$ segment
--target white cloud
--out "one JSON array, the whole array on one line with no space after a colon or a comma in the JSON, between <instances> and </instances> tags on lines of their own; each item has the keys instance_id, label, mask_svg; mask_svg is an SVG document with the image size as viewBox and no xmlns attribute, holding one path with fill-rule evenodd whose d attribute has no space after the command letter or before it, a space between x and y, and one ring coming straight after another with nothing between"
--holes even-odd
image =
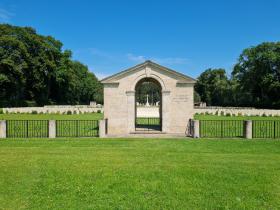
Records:
<instances>
[{"instance_id":1,"label":"white cloud","mask_svg":"<svg viewBox=\"0 0 280 210\"><path fill-rule=\"evenodd\" d=\"M0 8L0 22L9 22L12 16L14 16L14 14L4 9Z\"/></svg>"},{"instance_id":2,"label":"white cloud","mask_svg":"<svg viewBox=\"0 0 280 210\"><path fill-rule=\"evenodd\" d=\"M94 47L79 49L75 51L75 54L80 54L77 58L79 61L82 56L86 55L86 59L92 57L92 62L90 59L89 63L94 62L93 66L89 64L89 68L96 76L100 80L105 78L111 75L111 73L117 70L124 69L123 65L124 66L132 65L145 62L147 60L151 60L159 64L168 66L177 65L190 64L189 59L181 57L150 57L142 55L136 55L132 53L120 54L113 53L104 51Z\"/></svg>"},{"instance_id":3,"label":"white cloud","mask_svg":"<svg viewBox=\"0 0 280 210\"><path fill-rule=\"evenodd\" d=\"M111 75L103 72L100 72L100 68L99 71L97 71L93 70L97 68L94 68L96 67L90 66L88 68L91 72L95 74L96 77L100 80L101 80L109 76Z\"/></svg>"},{"instance_id":4,"label":"white cloud","mask_svg":"<svg viewBox=\"0 0 280 210\"><path fill-rule=\"evenodd\" d=\"M100 80L101 80L109 76L111 75L105 73L104 75L104 73L94 72L95 76Z\"/></svg>"}]
</instances>

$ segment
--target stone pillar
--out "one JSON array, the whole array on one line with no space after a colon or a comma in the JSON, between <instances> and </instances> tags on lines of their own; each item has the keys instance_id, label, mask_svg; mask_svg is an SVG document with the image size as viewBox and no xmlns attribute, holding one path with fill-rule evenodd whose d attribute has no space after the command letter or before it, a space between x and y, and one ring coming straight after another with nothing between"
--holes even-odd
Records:
<instances>
[{"instance_id":1,"label":"stone pillar","mask_svg":"<svg viewBox=\"0 0 280 210\"><path fill-rule=\"evenodd\" d=\"M244 121L244 138L248 139L252 139L252 120L248 120Z\"/></svg>"},{"instance_id":2,"label":"stone pillar","mask_svg":"<svg viewBox=\"0 0 280 210\"><path fill-rule=\"evenodd\" d=\"M169 114L170 100L170 91L162 91L162 102L161 100L162 106L161 104L162 108L162 113L161 111L162 117L162 132L168 133L169 132L170 118Z\"/></svg>"},{"instance_id":3,"label":"stone pillar","mask_svg":"<svg viewBox=\"0 0 280 210\"><path fill-rule=\"evenodd\" d=\"M107 120L102 119L104 120L99 120L99 137L102 138L106 137L106 125L107 127L106 123L107 125Z\"/></svg>"},{"instance_id":4,"label":"stone pillar","mask_svg":"<svg viewBox=\"0 0 280 210\"><path fill-rule=\"evenodd\" d=\"M6 121L5 120L1 120L0 123L0 138L6 138Z\"/></svg>"},{"instance_id":5,"label":"stone pillar","mask_svg":"<svg viewBox=\"0 0 280 210\"><path fill-rule=\"evenodd\" d=\"M56 121L54 120L49 120L49 138L56 138Z\"/></svg>"},{"instance_id":6,"label":"stone pillar","mask_svg":"<svg viewBox=\"0 0 280 210\"><path fill-rule=\"evenodd\" d=\"M193 134L193 138L200 138L200 125L199 120L192 120Z\"/></svg>"},{"instance_id":7,"label":"stone pillar","mask_svg":"<svg viewBox=\"0 0 280 210\"><path fill-rule=\"evenodd\" d=\"M136 115L135 111L136 107L135 100L135 91L128 91L126 92L127 98L127 134L132 133L130 132L135 132L135 119Z\"/></svg>"}]
</instances>

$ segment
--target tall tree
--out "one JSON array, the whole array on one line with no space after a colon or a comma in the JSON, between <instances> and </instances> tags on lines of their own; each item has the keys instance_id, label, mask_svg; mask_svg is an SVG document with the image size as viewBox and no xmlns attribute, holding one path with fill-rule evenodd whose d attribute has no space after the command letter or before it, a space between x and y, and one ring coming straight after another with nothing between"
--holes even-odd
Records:
<instances>
[{"instance_id":1,"label":"tall tree","mask_svg":"<svg viewBox=\"0 0 280 210\"><path fill-rule=\"evenodd\" d=\"M198 77L197 82L195 86L195 90L199 95L201 97L201 101L206 102L208 106L209 105L215 106L219 105L223 105L227 106L232 104L231 95L231 89L230 82L227 77L226 72L224 69L208 69L205 71Z\"/></svg>"},{"instance_id":2,"label":"tall tree","mask_svg":"<svg viewBox=\"0 0 280 210\"><path fill-rule=\"evenodd\" d=\"M237 81L238 85L236 91L240 93L239 105L253 105L258 107L275 108L280 108L280 46L280 42L266 42L254 47L249 48L244 50L240 56L237 64L236 64L232 73L233 78Z\"/></svg>"},{"instance_id":3,"label":"tall tree","mask_svg":"<svg viewBox=\"0 0 280 210\"><path fill-rule=\"evenodd\" d=\"M71 60L71 50L62 51L62 43L50 36L44 36L37 34L33 28L27 27L18 27L5 24L0 24L0 87L2 91L0 94L0 105L5 106L18 106L27 105L31 101L33 105L40 105L57 103L58 104L72 104L87 103L92 100L96 100L102 103L102 86L93 73L90 72L86 66L76 61Z\"/></svg>"},{"instance_id":4,"label":"tall tree","mask_svg":"<svg viewBox=\"0 0 280 210\"><path fill-rule=\"evenodd\" d=\"M20 42L16 37L4 36L0 36L0 90L1 88L0 97L4 105L8 104L8 101L13 101L14 106L18 104L15 102L24 98L24 94L26 81L25 73L28 69L28 64L27 60L29 59L29 55L26 48L23 43ZM1 27L0 32L1 34Z\"/></svg>"}]
</instances>

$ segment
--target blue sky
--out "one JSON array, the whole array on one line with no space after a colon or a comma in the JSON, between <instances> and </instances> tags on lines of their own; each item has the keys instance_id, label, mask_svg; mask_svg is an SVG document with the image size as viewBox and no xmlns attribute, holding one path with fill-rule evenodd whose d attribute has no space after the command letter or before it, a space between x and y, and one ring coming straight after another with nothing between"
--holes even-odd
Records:
<instances>
[{"instance_id":1,"label":"blue sky","mask_svg":"<svg viewBox=\"0 0 280 210\"><path fill-rule=\"evenodd\" d=\"M32 26L41 34L53 36L64 44L64 49L72 50L74 59L78 60L85 64L100 78L117 72L149 59L195 78L207 68L226 68L229 73L243 49L267 41L280 41L280 0L274 0L208 0L184 1L174 0L170 1L144 0L139 1L107 0L78 1L68 0L36 0L0 0L0 21L20 26Z\"/></svg>"}]
</instances>

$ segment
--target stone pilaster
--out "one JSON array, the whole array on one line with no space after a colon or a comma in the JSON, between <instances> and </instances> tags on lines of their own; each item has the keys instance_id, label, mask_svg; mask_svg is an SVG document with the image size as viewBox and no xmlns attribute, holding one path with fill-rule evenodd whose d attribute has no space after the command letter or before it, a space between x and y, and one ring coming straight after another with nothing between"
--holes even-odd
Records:
<instances>
[{"instance_id":1,"label":"stone pilaster","mask_svg":"<svg viewBox=\"0 0 280 210\"><path fill-rule=\"evenodd\" d=\"M162 104L162 132L168 133L169 131L169 116L170 112L169 114L170 100L170 91L162 91L162 102L161 100Z\"/></svg>"},{"instance_id":2,"label":"stone pilaster","mask_svg":"<svg viewBox=\"0 0 280 210\"><path fill-rule=\"evenodd\" d=\"M135 91L128 91L126 92L127 98L127 127L127 134L128 134L135 131L135 120L136 114L135 110L136 106L135 101Z\"/></svg>"},{"instance_id":3,"label":"stone pilaster","mask_svg":"<svg viewBox=\"0 0 280 210\"><path fill-rule=\"evenodd\" d=\"M252 120L248 120L244 121L244 137L247 139L252 139Z\"/></svg>"},{"instance_id":4,"label":"stone pilaster","mask_svg":"<svg viewBox=\"0 0 280 210\"><path fill-rule=\"evenodd\" d=\"M192 120L192 125L193 123L192 127L193 125L193 138L200 138L200 125L199 120Z\"/></svg>"},{"instance_id":5,"label":"stone pilaster","mask_svg":"<svg viewBox=\"0 0 280 210\"><path fill-rule=\"evenodd\" d=\"M0 138L6 138L6 121L5 120L1 120L0 123Z\"/></svg>"},{"instance_id":6,"label":"stone pilaster","mask_svg":"<svg viewBox=\"0 0 280 210\"><path fill-rule=\"evenodd\" d=\"M56 121L54 120L49 120L49 138L56 138Z\"/></svg>"},{"instance_id":7,"label":"stone pilaster","mask_svg":"<svg viewBox=\"0 0 280 210\"><path fill-rule=\"evenodd\" d=\"M99 120L99 137L102 138L106 137L106 125L107 127L106 122L108 120Z\"/></svg>"}]
</instances>

